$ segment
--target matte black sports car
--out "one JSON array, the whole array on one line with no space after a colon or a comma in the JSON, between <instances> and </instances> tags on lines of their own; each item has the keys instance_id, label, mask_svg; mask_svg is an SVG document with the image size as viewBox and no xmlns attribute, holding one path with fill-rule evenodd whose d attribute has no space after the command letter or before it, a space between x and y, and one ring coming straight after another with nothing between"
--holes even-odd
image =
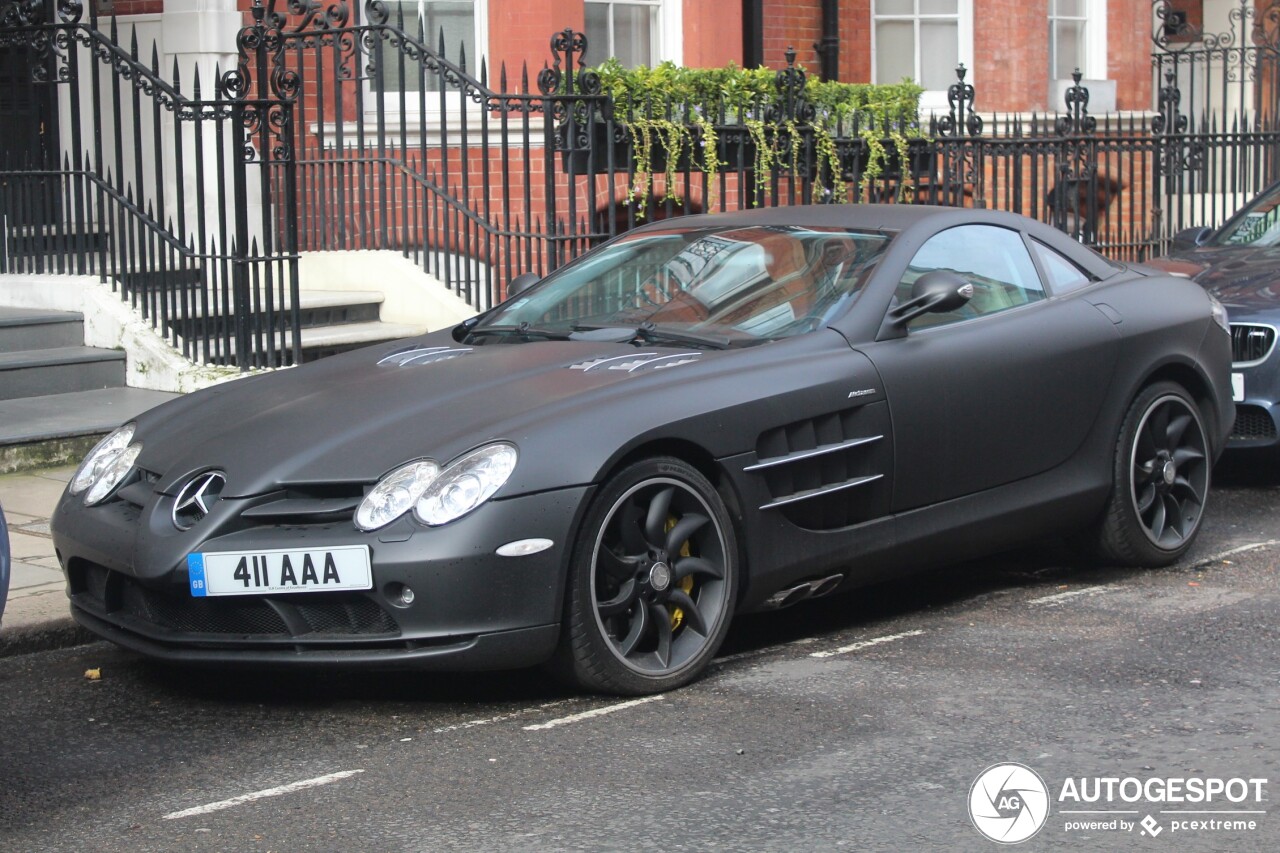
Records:
<instances>
[{"instance_id":1,"label":"matte black sports car","mask_svg":"<svg viewBox=\"0 0 1280 853\"><path fill-rule=\"evenodd\" d=\"M1280 182L1257 196L1219 228L1191 228L1176 236L1173 253L1152 263L1162 269L1191 276L1225 304L1231 326L1233 350L1233 393L1236 404L1236 418L1227 449L1280 449L1280 356L1276 352L1277 330L1280 326Z\"/></svg>"},{"instance_id":2,"label":"matte black sports car","mask_svg":"<svg viewBox=\"0 0 1280 853\"><path fill-rule=\"evenodd\" d=\"M623 235L456 329L326 359L294 370L240 380L171 401L119 429L87 457L57 508L53 528L76 620L102 636L148 655L184 661L490 668L543 663L589 689L627 693L659 691L687 682L708 664L737 612L777 607L1041 536L1084 533L1107 559L1146 567L1170 563L1186 551L1199 530L1213 463L1231 426L1230 341L1222 308L1193 282L1112 263L1047 226L1006 213L904 206L824 206L689 217L653 223Z\"/></svg>"}]
</instances>

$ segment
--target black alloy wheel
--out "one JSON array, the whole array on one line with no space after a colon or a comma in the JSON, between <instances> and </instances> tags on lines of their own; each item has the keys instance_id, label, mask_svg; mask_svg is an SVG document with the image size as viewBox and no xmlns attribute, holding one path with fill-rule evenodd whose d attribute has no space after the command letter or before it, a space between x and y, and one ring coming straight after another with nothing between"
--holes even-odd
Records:
<instances>
[{"instance_id":1,"label":"black alloy wheel","mask_svg":"<svg viewBox=\"0 0 1280 853\"><path fill-rule=\"evenodd\" d=\"M1100 543L1104 556L1126 564L1152 567L1172 564L1188 550L1199 530L1209 492L1211 465L1206 434L1198 406L1180 386L1170 382L1161 382L1144 389L1131 406L1122 429L1115 460L1115 480L1112 497L1102 524Z\"/></svg>"},{"instance_id":2,"label":"black alloy wheel","mask_svg":"<svg viewBox=\"0 0 1280 853\"><path fill-rule=\"evenodd\" d=\"M718 493L700 472L676 458L660 458L634 463L607 482L591 506L575 549L560 662L575 683L588 689L631 695L654 693L677 687L695 678L711 660L727 632L736 595L737 549L732 522Z\"/></svg>"}]
</instances>

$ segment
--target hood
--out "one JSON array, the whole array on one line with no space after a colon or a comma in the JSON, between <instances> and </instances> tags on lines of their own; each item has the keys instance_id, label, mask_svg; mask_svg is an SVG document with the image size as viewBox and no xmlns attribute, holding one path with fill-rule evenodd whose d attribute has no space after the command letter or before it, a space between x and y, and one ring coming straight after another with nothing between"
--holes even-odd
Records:
<instances>
[{"instance_id":1,"label":"hood","mask_svg":"<svg viewBox=\"0 0 1280 853\"><path fill-rule=\"evenodd\" d=\"M1167 272L1189 276L1204 287L1228 307L1232 320L1239 320L1252 315L1274 311L1280 314L1280 246L1205 246L1176 252L1148 263Z\"/></svg>"},{"instance_id":2,"label":"hood","mask_svg":"<svg viewBox=\"0 0 1280 853\"><path fill-rule=\"evenodd\" d=\"M237 380L174 400L139 417L137 437L144 445L137 466L160 476L156 488L172 495L193 472L214 468L228 474L224 497L245 497L292 485L371 482L406 461L430 456L443 464L481 444L505 438L520 446L532 423L545 422L550 411L586 417L602 390L625 383L651 387L702 362L734 354L667 347L640 347L617 343L553 342L462 346L446 332L335 356L290 370Z\"/></svg>"}]
</instances>

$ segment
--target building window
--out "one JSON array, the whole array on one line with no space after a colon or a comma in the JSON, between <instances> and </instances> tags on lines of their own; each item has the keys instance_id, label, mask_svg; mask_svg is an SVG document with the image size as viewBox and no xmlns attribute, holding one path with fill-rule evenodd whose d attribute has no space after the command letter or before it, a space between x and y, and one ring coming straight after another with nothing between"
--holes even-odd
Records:
<instances>
[{"instance_id":1,"label":"building window","mask_svg":"<svg viewBox=\"0 0 1280 853\"><path fill-rule=\"evenodd\" d=\"M585 0L585 33L588 44L588 58L593 64L615 56L624 67L631 68L640 65L654 65L664 60L681 61L681 0Z\"/></svg>"},{"instance_id":2,"label":"building window","mask_svg":"<svg viewBox=\"0 0 1280 853\"><path fill-rule=\"evenodd\" d=\"M944 92L956 80L955 67L962 62L972 66L972 0L873 0L873 42L875 83L893 83L909 77L929 91Z\"/></svg>"},{"instance_id":3,"label":"building window","mask_svg":"<svg viewBox=\"0 0 1280 853\"><path fill-rule=\"evenodd\" d=\"M1106 0L1049 0L1049 75L1051 80L1069 80L1077 67L1086 78L1105 79L1108 73L1105 65L1106 45Z\"/></svg>"},{"instance_id":4,"label":"building window","mask_svg":"<svg viewBox=\"0 0 1280 853\"><path fill-rule=\"evenodd\" d=\"M1088 66L1086 48L1087 20L1084 0L1049 0L1049 65L1050 79L1069 79L1075 69L1085 70Z\"/></svg>"},{"instance_id":5,"label":"building window","mask_svg":"<svg viewBox=\"0 0 1280 853\"><path fill-rule=\"evenodd\" d=\"M390 14L387 24L416 37L420 30L425 34L425 43L433 51L439 50L442 34L446 60L458 64L465 50L468 72L477 77L480 66L479 46L480 18L479 0L406 0L388 3ZM380 53L382 58L383 90L388 93L417 92L424 88L420 62L405 58L402 71L398 50L391 49L382 41ZM428 92L437 91L439 83L434 74L429 74L425 84Z\"/></svg>"}]
</instances>

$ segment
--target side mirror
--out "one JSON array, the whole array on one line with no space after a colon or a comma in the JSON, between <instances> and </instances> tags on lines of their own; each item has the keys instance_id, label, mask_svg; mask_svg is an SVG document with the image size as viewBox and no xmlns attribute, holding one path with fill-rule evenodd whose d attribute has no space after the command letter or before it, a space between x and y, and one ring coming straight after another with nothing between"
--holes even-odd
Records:
<instances>
[{"instance_id":1,"label":"side mirror","mask_svg":"<svg viewBox=\"0 0 1280 853\"><path fill-rule=\"evenodd\" d=\"M1195 248L1205 243L1213 229L1201 226L1184 229L1173 235L1172 248L1176 250L1183 250Z\"/></svg>"},{"instance_id":2,"label":"side mirror","mask_svg":"<svg viewBox=\"0 0 1280 853\"><path fill-rule=\"evenodd\" d=\"M957 274L948 270L934 270L920 276L913 285L912 298L893 309L891 315L895 325L903 327L912 319L926 313L941 313L954 310L966 304L973 296L975 291L973 285Z\"/></svg>"},{"instance_id":3,"label":"side mirror","mask_svg":"<svg viewBox=\"0 0 1280 853\"><path fill-rule=\"evenodd\" d=\"M517 276L508 284L507 291L507 297L510 298L517 295L537 283L541 279L538 274L531 272L526 272Z\"/></svg>"}]
</instances>

